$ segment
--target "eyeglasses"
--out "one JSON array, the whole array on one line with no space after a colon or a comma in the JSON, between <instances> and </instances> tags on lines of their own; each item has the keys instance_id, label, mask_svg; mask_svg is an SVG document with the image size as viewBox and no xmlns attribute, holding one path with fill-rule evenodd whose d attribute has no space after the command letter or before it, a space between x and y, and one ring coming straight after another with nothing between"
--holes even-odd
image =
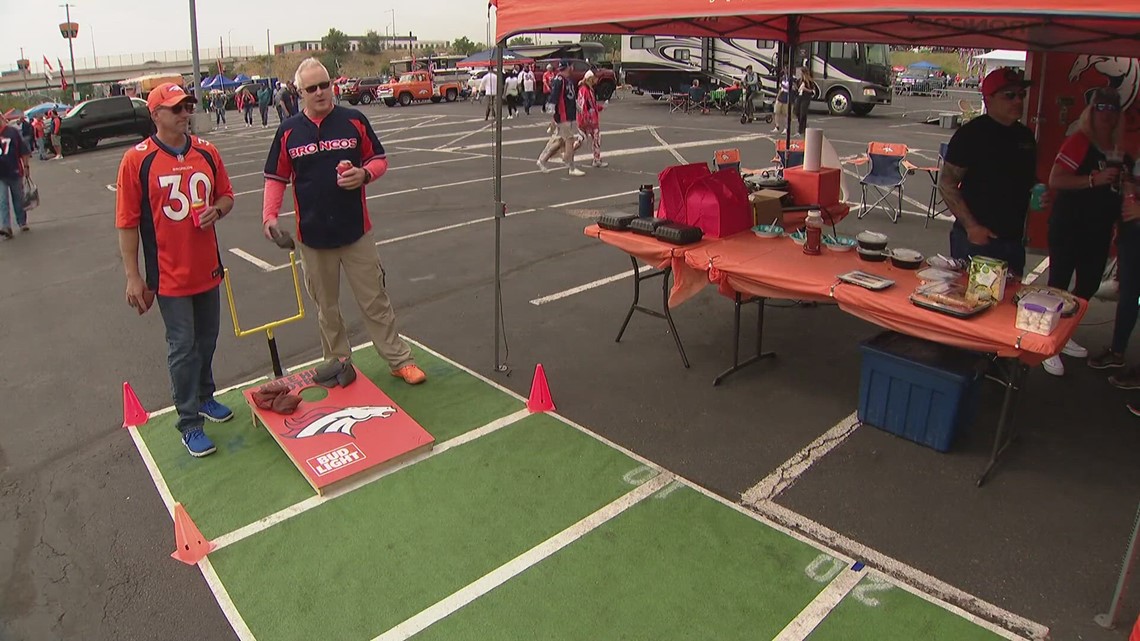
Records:
<instances>
[{"instance_id":1,"label":"eyeglasses","mask_svg":"<svg viewBox=\"0 0 1140 641\"><path fill-rule=\"evenodd\" d=\"M1023 100L1027 98L1027 91L1023 90L1013 91L1015 90L1008 90L1006 91L998 92L998 94L1007 100L1013 100L1018 99Z\"/></svg>"},{"instance_id":2,"label":"eyeglasses","mask_svg":"<svg viewBox=\"0 0 1140 641\"><path fill-rule=\"evenodd\" d=\"M320 90L328 90L331 85L331 81L325 81L309 86L303 88L307 93L312 94Z\"/></svg>"},{"instance_id":3,"label":"eyeglasses","mask_svg":"<svg viewBox=\"0 0 1140 641\"><path fill-rule=\"evenodd\" d=\"M1120 106L1113 104L1095 104L1094 109L1099 112L1116 112L1120 110Z\"/></svg>"},{"instance_id":4,"label":"eyeglasses","mask_svg":"<svg viewBox=\"0 0 1140 641\"><path fill-rule=\"evenodd\" d=\"M193 114L195 106L193 102L184 101L168 108L173 114L181 114L185 111L186 113Z\"/></svg>"}]
</instances>

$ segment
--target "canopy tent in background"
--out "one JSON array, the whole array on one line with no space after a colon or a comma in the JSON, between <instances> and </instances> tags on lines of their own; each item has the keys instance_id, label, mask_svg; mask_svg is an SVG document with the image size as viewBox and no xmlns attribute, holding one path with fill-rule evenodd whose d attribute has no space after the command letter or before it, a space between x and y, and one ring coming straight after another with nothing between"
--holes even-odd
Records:
<instances>
[{"instance_id":1,"label":"canopy tent in background","mask_svg":"<svg viewBox=\"0 0 1140 641\"><path fill-rule=\"evenodd\" d=\"M941 69L941 66L930 62L924 61L920 61L909 65L908 68L911 69L928 70Z\"/></svg>"},{"instance_id":2,"label":"canopy tent in background","mask_svg":"<svg viewBox=\"0 0 1140 641\"><path fill-rule=\"evenodd\" d=\"M489 49L471 55L457 63L456 66L460 68L465 67L488 67L495 64L495 49ZM503 62L506 65L523 64L533 64L534 60L526 56L505 48L503 51Z\"/></svg>"},{"instance_id":3,"label":"canopy tent in background","mask_svg":"<svg viewBox=\"0 0 1140 641\"><path fill-rule=\"evenodd\" d=\"M70 105L58 103L45 102L23 111L30 118L34 118L51 110L56 110L62 115L70 109Z\"/></svg>"},{"instance_id":4,"label":"canopy tent in background","mask_svg":"<svg viewBox=\"0 0 1140 641\"><path fill-rule=\"evenodd\" d=\"M974 56L973 60L979 62L982 66L982 71L980 75L983 77L991 71L998 68L1005 67L1012 67L1024 69L1026 65L1026 52L1000 49L992 51L988 53Z\"/></svg>"},{"instance_id":5,"label":"canopy tent in background","mask_svg":"<svg viewBox=\"0 0 1140 641\"><path fill-rule=\"evenodd\" d=\"M243 73L239 73L238 75L234 77L233 82L239 85L244 84L251 83L253 79Z\"/></svg>"},{"instance_id":6,"label":"canopy tent in background","mask_svg":"<svg viewBox=\"0 0 1140 641\"><path fill-rule=\"evenodd\" d=\"M227 79L223 74L218 74L213 77L208 79L202 83L201 88L208 90L218 89L219 90L230 89L238 87L241 83L235 80Z\"/></svg>"}]
</instances>

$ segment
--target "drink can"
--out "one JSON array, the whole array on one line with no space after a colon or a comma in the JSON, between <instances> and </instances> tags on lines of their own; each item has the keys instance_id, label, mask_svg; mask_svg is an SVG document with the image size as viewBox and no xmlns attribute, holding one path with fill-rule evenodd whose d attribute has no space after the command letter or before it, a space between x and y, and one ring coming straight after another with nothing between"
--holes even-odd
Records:
<instances>
[{"instance_id":1,"label":"drink can","mask_svg":"<svg viewBox=\"0 0 1140 641\"><path fill-rule=\"evenodd\" d=\"M1047 186L1041 182L1034 185L1031 191L1031 199L1030 206L1032 210L1037 211L1041 210L1043 207L1043 198L1047 190Z\"/></svg>"}]
</instances>

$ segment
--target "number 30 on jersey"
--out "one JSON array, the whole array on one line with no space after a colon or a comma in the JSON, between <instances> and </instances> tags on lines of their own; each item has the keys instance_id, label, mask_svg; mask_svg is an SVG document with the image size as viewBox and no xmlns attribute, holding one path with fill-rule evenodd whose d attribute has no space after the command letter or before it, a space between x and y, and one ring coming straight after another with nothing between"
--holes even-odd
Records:
<instances>
[{"instance_id":1,"label":"number 30 on jersey","mask_svg":"<svg viewBox=\"0 0 1140 641\"><path fill-rule=\"evenodd\" d=\"M181 221L189 215L191 207L191 202L209 204L212 191L212 184L210 179L205 173L195 172L191 174L183 185L184 175L180 174L165 175L158 178L159 185L168 190L167 204L163 206L163 212L166 217L174 221Z\"/></svg>"}]
</instances>

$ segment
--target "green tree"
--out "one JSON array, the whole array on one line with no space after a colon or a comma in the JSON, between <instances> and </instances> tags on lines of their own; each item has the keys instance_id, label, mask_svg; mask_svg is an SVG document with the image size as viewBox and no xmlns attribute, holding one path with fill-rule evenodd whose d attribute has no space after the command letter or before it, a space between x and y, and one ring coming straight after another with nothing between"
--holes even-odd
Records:
<instances>
[{"instance_id":1,"label":"green tree","mask_svg":"<svg viewBox=\"0 0 1140 641\"><path fill-rule=\"evenodd\" d=\"M528 45L532 45L535 43L531 37L518 37L509 41L508 47L521 46Z\"/></svg>"},{"instance_id":2,"label":"green tree","mask_svg":"<svg viewBox=\"0 0 1140 641\"><path fill-rule=\"evenodd\" d=\"M383 45L381 37L375 30L370 30L365 35L361 44L361 50L363 53L373 55L381 53L383 49Z\"/></svg>"},{"instance_id":3,"label":"green tree","mask_svg":"<svg viewBox=\"0 0 1140 641\"><path fill-rule=\"evenodd\" d=\"M344 33L334 28L330 28L328 34L321 39L322 48L327 52L337 55L342 55L348 53L350 44L348 36Z\"/></svg>"},{"instance_id":4,"label":"green tree","mask_svg":"<svg viewBox=\"0 0 1140 641\"><path fill-rule=\"evenodd\" d=\"M580 42L599 42L604 46L607 54L612 57L621 50L621 36L617 35L601 34L582 34L580 38Z\"/></svg>"},{"instance_id":5,"label":"green tree","mask_svg":"<svg viewBox=\"0 0 1140 641\"><path fill-rule=\"evenodd\" d=\"M481 43L475 43L465 36L461 36L452 43L452 48L456 54L461 55L468 56L475 52L479 51L483 48Z\"/></svg>"}]
</instances>

